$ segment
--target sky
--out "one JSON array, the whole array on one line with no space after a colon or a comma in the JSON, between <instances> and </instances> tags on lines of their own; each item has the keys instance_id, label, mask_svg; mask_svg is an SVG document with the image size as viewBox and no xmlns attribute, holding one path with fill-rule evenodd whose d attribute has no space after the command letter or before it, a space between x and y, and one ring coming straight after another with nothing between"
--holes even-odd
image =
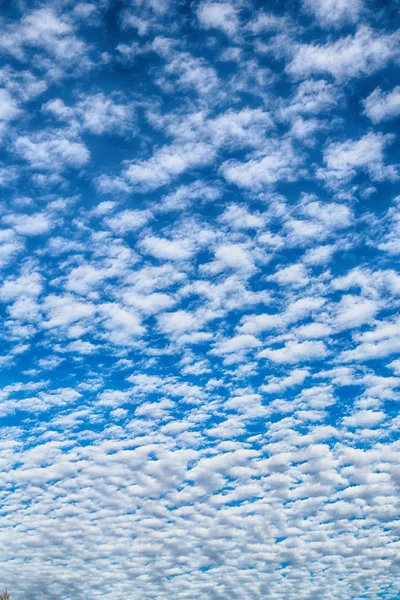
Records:
<instances>
[{"instance_id":1,"label":"sky","mask_svg":"<svg viewBox=\"0 0 400 600\"><path fill-rule=\"evenodd\" d=\"M18 600L394 600L400 597L400 396L400 220L399 169L400 65L399 3L395 0L100 0L93 2L2 0L0 50L0 342L0 583Z\"/></svg>"}]
</instances>

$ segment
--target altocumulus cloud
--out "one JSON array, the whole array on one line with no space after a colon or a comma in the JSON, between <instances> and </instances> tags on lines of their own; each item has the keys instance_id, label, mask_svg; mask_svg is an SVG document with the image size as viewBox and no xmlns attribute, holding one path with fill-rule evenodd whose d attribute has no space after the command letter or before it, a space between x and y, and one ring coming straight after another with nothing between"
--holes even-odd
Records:
<instances>
[{"instance_id":1,"label":"altocumulus cloud","mask_svg":"<svg viewBox=\"0 0 400 600\"><path fill-rule=\"evenodd\" d=\"M0 586L9 586L15 600L321 600L393 600L400 595L399 491L400 277L398 270L400 223L398 122L400 111L398 16L394 4L372 0L298 0L290 3L255 0L143 0L78 2L4 2L0 48L0 186L1 438Z\"/></svg>"}]
</instances>

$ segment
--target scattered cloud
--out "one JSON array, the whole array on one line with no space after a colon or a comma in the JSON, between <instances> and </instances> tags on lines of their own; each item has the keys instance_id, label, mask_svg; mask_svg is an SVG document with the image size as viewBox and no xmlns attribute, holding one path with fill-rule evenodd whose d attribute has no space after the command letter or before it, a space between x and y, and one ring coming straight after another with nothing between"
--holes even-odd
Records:
<instances>
[{"instance_id":1,"label":"scattered cloud","mask_svg":"<svg viewBox=\"0 0 400 600\"><path fill-rule=\"evenodd\" d=\"M400 596L398 577L399 418L396 411L400 380L399 274L400 219L398 139L394 121L399 115L399 40L392 8L358 0L303 0L297 4L286 2L141 0L82 2L47 0L36 7L25 2L8 3L2 18L0 85L0 268L1 464L0 562L2 582L16 598L117 600L154 599L387 600Z\"/></svg>"}]
</instances>

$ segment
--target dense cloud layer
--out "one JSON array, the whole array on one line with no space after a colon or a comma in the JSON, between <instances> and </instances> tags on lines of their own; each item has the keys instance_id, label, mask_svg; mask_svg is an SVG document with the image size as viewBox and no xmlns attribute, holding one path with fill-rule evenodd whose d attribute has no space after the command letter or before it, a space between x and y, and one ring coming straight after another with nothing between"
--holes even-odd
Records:
<instances>
[{"instance_id":1,"label":"dense cloud layer","mask_svg":"<svg viewBox=\"0 0 400 600\"><path fill-rule=\"evenodd\" d=\"M0 392L1 438L0 586L8 586L16 600L204 600L393 600L400 595L399 487L400 279L398 272L400 217L398 139L395 133L400 111L398 14L395 4L368 0L299 0L294 2L146 0L80 2L5 3L2 19L0 86L1 187L0 224L0 295L3 387Z\"/></svg>"}]
</instances>

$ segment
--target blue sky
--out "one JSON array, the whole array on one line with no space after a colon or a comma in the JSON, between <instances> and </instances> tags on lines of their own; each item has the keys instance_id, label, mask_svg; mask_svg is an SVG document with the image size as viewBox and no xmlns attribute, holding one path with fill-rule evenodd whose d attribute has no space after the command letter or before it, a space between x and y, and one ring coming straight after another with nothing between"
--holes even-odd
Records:
<instances>
[{"instance_id":1,"label":"blue sky","mask_svg":"<svg viewBox=\"0 0 400 600\"><path fill-rule=\"evenodd\" d=\"M166 0L3 2L1 6L0 71L0 188L1 432L0 586L7 586L16 600L359 600L398 599L400 592L399 488L400 288L400 221L398 120L400 116L398 2L379 0L210 1Z\"/></svg>"}]
</instances>

